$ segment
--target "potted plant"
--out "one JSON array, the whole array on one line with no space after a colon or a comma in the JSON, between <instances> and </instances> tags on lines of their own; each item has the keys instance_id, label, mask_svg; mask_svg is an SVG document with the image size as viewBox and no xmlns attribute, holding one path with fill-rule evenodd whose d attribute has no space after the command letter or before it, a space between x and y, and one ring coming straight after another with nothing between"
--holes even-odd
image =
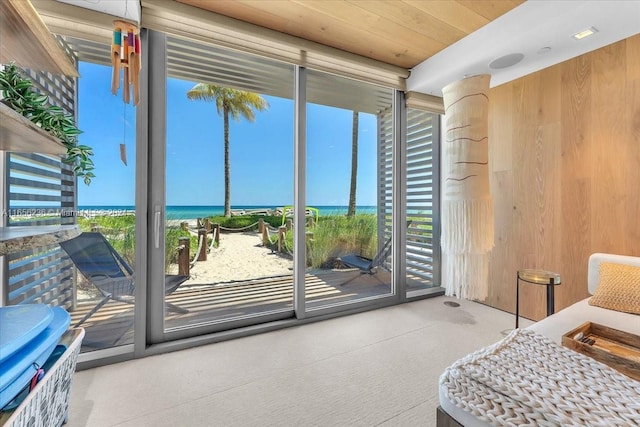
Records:
<instances>
[{"instance_id":1,"label":"potted plant","mask_svg":"<svg viewBox=\"0 0 640 427\"><path fill-rule=\"evenodd\" d=\"M0 88L3 97L2 102L60 140L67 149L67 154L63 161L72 165L75 172L88 186L95 175L93 173L94 165L91 157L93 153L91 147L78 144L78 137L82 132L76 127L74 118L55 105L50 105L48 96L39 94L30 79L23 77L19 68L12 63L4 66L0 73Z\"/></svg>"}]
</instances>

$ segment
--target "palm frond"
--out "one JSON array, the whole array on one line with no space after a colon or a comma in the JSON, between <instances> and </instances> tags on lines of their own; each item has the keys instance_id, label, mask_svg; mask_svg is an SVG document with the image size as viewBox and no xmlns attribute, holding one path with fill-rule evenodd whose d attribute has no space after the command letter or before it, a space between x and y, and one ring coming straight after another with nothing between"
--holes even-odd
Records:
<instances>
[{"instance_id":1,"label":"palm frond","mask_svg":"<svg viewBox=\"0 0 640 427\"><path fill-rule=\"evenodd\" d=\"M254 110L261 111L267 110L269 106L267 101L257 93L219 86L214 84L206 83L198 83L187 92L188 99L192 100L210 102L215 102L219 115L223 112L226 107L231 117L234 121L239 121L242 117L251 122L255 121L255 114Z\"/></svg>"}]
</instances>

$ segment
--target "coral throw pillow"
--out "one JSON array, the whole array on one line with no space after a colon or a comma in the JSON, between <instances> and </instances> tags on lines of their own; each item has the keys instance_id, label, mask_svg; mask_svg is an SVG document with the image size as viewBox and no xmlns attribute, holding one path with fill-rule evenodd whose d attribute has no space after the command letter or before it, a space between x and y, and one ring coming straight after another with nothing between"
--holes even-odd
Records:
<instances>
[{"instance_id":1,"label":"coral throw pillow","mask_svg":"<svg viewBox=\"0 0 640 427\"><path fill-rule=\"evenodd\" d=\"M640 314L640 266L636 266L606 262L601 262L599 269L599 284L593 296L590 298L589 303L591 305L628 313Z\"/></svg>"}]
</instances>

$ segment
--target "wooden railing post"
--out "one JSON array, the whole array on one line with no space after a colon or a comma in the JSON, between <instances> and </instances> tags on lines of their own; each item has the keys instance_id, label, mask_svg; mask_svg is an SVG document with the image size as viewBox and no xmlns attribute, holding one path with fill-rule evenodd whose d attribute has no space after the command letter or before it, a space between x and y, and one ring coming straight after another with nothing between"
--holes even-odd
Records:
<instances>
[{"instance_id":1,"label":"wooden railing post","mask_svg":"<svg viewBox=\"0 0 640 427\"><path fill-rule=\"evenodd\" d=\"M190 275L190 237L180 237L179 240L178 268L178 274L188 276Z\"/></svg>"},{"instance_id":2,"label":"wooden railing post","mask_svg":"<svg viewBox=\"0 0 640 427\"><path fill-rule=\"evenodd\" d=\"M282 252L282 249L284 245L284 240L286 235L287 227L285 226L280 226L278 232L278 252Z\"/></svg>"},{"instance_id":3,"label":"wooden railing post","mask_svg":"<svg viewBox=\"0 0 640 427\"><path fill-rule=\"evenodd\" d=\"M198 229L198 243L202 238L202 248L200 251L198 255L197 261L206 261L207 259L207 253L206 249L207 241L207 232L206 228L203 227ZM200 247L200 243L199 242L199 247Z\"/></svg>"},{"instance_id":4,"label":"wooden railing post","mask_svg":"<svg viewBox=\"0 0 640 427\"><path fill-rule=\"evenodd\" d=\"M212 224L210 218L205 218L204 223L204 228L208 231L206 232L211 232L212 228Z\"/></svg>"},{"instance_id":5,"label":"wooden railing post","mask_svg":"<svg viewBox=\"0 0 640 427\"><path fill-rule=\"evenodd\" d=\"M261 235L263 232L264 226L264 222L263 218L259 218L258 221L258 231Z\"/></svg>"},{"instance_id":6,"label":"wooden railing post","mask_svg":"<svg viewBox=\"0 0 640 427\"><path fill-rule=\"evenodd\" d=\"M213 231L214 237L213 235L214 241L214 243L216 247L219 246L220 234L220 224L218 223L213 223L211 226Z\"/></svg>"},{"instance_id":7,"label":"wooden railing post","mask_svg":"<svg viewBox=\"0 0 640 427\"><path fill-rule=\"evenodd\" d=\"M264 246L268 246L270 242L269 239L268 228L269 227L263 224L263 227L261 232L262 236L263 247Z\"/></svg>"},{"instance_id":8,"label":"wooden railing post","mask_svg":"<svg viewBox=\"0 0 640 427\"><path fill-rule=\"evenodd\" d=\"M182 221L180 224L181 229L184 231L188 231L188 222L186 221Z\"/></svg>"},{"instance_id":9,"label":"wooden railing post","mask_svg":"<svg viewBox=\"0 0 640 427\"><path fill-rule=\"evenodd\" d=\"M91 225L91 231L94 232L100 232L100 227L97 222L92 222Z\"/></svg>"},{"instance_id":10,"label":"wooden railing post","mask_svg":"<svg viewBox=\"0 0 640 427\"><path fill-rule=\"evenodd\" d=\"M291 219L287 219L285 224L286 230L291 230L292 228L292 221Z\"/></svg>"}]
</instances>

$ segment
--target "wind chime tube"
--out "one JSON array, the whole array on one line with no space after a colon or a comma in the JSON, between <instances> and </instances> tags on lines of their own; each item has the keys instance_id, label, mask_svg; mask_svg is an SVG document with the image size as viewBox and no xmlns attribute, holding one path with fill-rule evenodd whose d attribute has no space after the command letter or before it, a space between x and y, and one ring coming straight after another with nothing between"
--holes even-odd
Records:
<instances>
[{"instance_id":1,"label":"wind chime tube","mask_svg":"<svg viewBox=\"0 0 640 427\"><path fill-rule=\"evenodd\" d=\"M121 31L121 47L120 51L121 55L120 58L121 62L121 66L125 61L126 55L126 33L125 31Z\"/></svg>"},{"instance_id":2,"label":"wind chime tube","mask_svg":"<svg viewBox=\"0 0 640 427\"><path fill-rule=\"evenodd\" d=\"M122 39L121 28L116 27L113 33L113 39L111 52L112 68L112 78L111 91L113 95L116 95L119 87L120 76L121 58L121 53Z\"/></svg>"},{"instance_id":3,"label":"wind chime tube","mask_svg":"<svg viewBox=\"0 0 640 427\"><path fill-rule=\"evenodd\" d=\"M135 44L134 49L135 53L134 57L135 61L134 68L135 72L134 73L133 89L134 95L134 105L137 106L140 100L139 79L139 73L141 69L141 48L140 37L136 33L135 38Z\"/></svg>"},{"instance_id":4,"label":"wind chime tube","mask_svg":"<svg viewBox=\"0 0 640 427\"><path fill-rule=\"evenodd\" d=\"M135 80L138 73L137 67L135 63L135 38L133 30L129 29L127 37L128 39L128 48L127 55L128 53L127 65L129 72L129 86L126 90L130 92L134 86L133 84ZM128 99L131 99L130 95Z\"/></svg>"},{"instance_id":5,"label":"wind chime tube","mask_svg":"<svg viewBox=\"0 0 640 427\"><path fill-rule=\"evenodd\" d=\"M141 58L142 52L142 47L140 38L139 34L136 34L135 39L135 51L137 59L138 69L139 70L143 69L142 68Z\"/></svg>"},{"instance_id":6,"label":"wind chime tube","mask_svg":"<svg viewBox=\"0 0 640 427\"><path fill-rule=\"evenodd\" d=\"M130 86L130 100L133 102L134 89L136 77L138 74L138 68L136 64L135 47L135 40L136 36L133 30L130 28L128 35L128 44L129 42L128 51L128 66L130 74L130 78L129 82Z\"/></svg>"},{"instance_id":7,"label":"wind chime tube","mask_svg":"<svg viewBox=\"0 0 640 427\"><path fill-rule=\"evenodd\" d=\"M446 295L475 300L484 300L488 295L488 269L489 253L494 245L493 202L490 193L488 155L488 95L490 75L480 75L458 81L443 88L446 128L443 152L442 234L441 239L443 270L442 280Z\"/></svg>"},{"instance_id":8,"label":"wind chime tube","mask_svg":"<svg viewBox=\"0 0 640 427\"><path fill-rule=\"evenodd\" d=\"M123 46L123 51L125 51L125 60L123 70L123 86L122 84L123 90L123 100L126 104L130 102L130 94L129 90L130 90L129 86L130 72L129 67L127 61L128 56L126 52L128 49L125 38L125 42Z\"/></svg>"}]
</instances>

